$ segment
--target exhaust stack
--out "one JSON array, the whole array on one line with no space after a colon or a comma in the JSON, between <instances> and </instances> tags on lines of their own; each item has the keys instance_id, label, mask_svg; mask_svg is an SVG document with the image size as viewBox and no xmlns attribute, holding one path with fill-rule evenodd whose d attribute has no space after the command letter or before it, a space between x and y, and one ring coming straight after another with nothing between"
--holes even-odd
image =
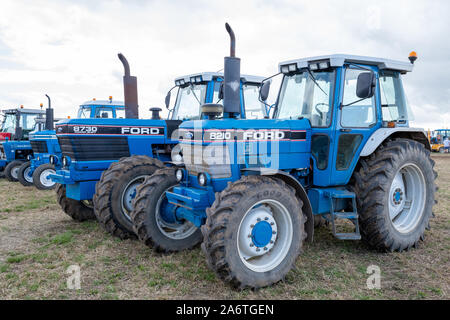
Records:
<instances>
[{"instance_id":1,"label":"exhaust stack","mask_svg":"<svg viewBox=\"0 0 450 320\"><path fill-rule=\"evenodd\" d=\"M122 63L124 67L124 74L123 78L124 90L124 94L125 112L126 118L139 118L138 107L137 78L130 75L130 69L129 64L127 60L123 54L119 53L118 56Z\"/></svg>"},{"instance_id":2,"label":"exhaust stack","mask_svg":"<svg viewBox=\"0 0 450 320\"><path fill-rule=\"evenodd\" d=\"M224 98L223 96L224 113L228 113L230 118L234 118L236 115L240 114L240 59L235 56L235 46L236 44L235 35L232 29L228 23L226 23L225 26L228 33L230 37L230 56L224 58Z\"/></svg>"},{"instance_id":3,"label":"exhaust stack","mask_svg":"<svg viewBox=\"0 0 450 320\"><path fill-rule=\"evenodd\" d=\"M46 110L46 116L45 129L48 130L54 130L54 111L51 107L51 101L50 97L46 94L45 95L48 100L48 107Z\"/></svg>"}]
</instances>

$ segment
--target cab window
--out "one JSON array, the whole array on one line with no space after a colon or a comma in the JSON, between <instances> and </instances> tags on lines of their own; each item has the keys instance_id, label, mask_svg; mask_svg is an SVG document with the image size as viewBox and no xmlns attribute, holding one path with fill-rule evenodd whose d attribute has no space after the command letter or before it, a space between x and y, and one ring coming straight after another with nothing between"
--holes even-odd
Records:
<instances>
[{"instance_id":1,"label":"cab window","mask_svg":"<svg viewBox=\"0 0 450 320\"><path fill-rule=\"evenodd\" d=\"M380 86L381 103L382 111L382 117L383 121L403 121L408 120L407 105L404 92L399 73L391 71L381 71L379 80Z\"/></svg>"},{"instance_id":2,"label":"cab window","mask_svg":"<svg viewBox=\"0 0 450 320\"><path fill-rule=\"evenodd\" d=\"M113 111L111 107L99 107L95 109L97 110L96 111L95 116L97 118L113 118Z\"/></svg>"},{"instance_id":3,"label":"cab window","mask_svg":"<svg viewBox=\"0 0 450 320\"><path fill-rule=\"evenodd\" d=\"M125 108L116 108L116 118L125 118Z\"/></svg>"},{"instance_id":4,"label":"cab window","mask_svg":"<svg viewBox=\"0 0 450 320\"><path fill-rule=\"evenodd\" d=\"M259 86L252 84L244 84L242 88L243 92L244 100L245 111L245 115L247 119L263 119L265 115L265 107L263 103L259 101Z\"/></svg>"},{"instance_id":5,"label":"cab window","mask_svg":"<svg viewBox=\"0 0 450 320\"><path fill-rule=\"evenodd\" d=\"M369 127L375 123L376 119L375 96L371 98L358 101L359 99L356 94L356 88L358 76L362 73L368 71L354 68L347 68L345 73L344 88L341 117L341 123L342 127L352 127L365 128ZM359 102L354 103L355 101Z\"/></svg>"},{"instance_id":6,"label":"cab window","mask_svg":"<svg viewBox=\"0 0 450 320\"><path fill-rule=\"evenodd\" d=\"M91 116L91 107L80 107L78 113L78 118L90 118Z\"/></svg>"}]
</instances>

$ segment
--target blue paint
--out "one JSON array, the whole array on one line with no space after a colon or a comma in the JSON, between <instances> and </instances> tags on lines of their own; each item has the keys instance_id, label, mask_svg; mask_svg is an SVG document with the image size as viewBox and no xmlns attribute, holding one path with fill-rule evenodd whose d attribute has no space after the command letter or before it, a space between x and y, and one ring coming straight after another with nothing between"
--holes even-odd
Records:
<instances>
[{"instance_id":1,"label":"blue paint","mask_svg":"<svg viewBox=\"0 0 450 320\"><path fill-rule=\"evenodd\" d=\"M252 241L256 247L264 247L269 244L273 234L272 233L272 228L270 224L268 222L264 221L259 221L261 222L256 223L253 229L252 230Z\"/></svg>"}]
</instances>

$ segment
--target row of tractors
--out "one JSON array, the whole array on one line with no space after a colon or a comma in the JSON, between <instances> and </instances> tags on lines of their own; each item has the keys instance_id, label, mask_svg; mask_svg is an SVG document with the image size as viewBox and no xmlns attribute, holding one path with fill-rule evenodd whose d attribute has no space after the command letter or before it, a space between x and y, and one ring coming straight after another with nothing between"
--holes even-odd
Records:
<instances>
[{"instance_id":1,"label":"row of tractors","mask_svg":"<svg viewBox=\"0 0 450 320\"><path fill-rule=\"evenodd\" d=\"M234 30L226 23L226 29L230 37L230 55L224 58L224 73L204 72L176 78L165 99L169 118L161 119L161 108L151 108L151 119L139 119L137 82L125 57L119 54L124 70L124 104L107 101L81 104L77 118L54 121L50 102L43 121L43 111L32 112L24 110L7 111L2 127L5 174L9 180L17 179L24 185L32 184L41 189L55 188L57 200L63 211L77 222L95 218L113 237L136 238L157 252L168 253L191 249L200 245L210 268L225 282L237 288L259 288L279 282L293 268L306 243L314 241L314 227L326 224L338 240L362 240L371 248L382 251L403 251L419 245L428 227L435 201L436 179L429 140L423 130L409 127L410 116L401 78L412 71L417 56L413 51L407 62L378 58L339 54L298 59L280 63L276 74L267 78L240 74L240 60L236 55ZM282 77L275 105L266 103L274 76ZM21 117L35 115L35 129L25 139L28 127L20 129ZM14 136L8 123L17 123ZM173 91L177 97L171 104Z\"/></svg>"}]
</instances>

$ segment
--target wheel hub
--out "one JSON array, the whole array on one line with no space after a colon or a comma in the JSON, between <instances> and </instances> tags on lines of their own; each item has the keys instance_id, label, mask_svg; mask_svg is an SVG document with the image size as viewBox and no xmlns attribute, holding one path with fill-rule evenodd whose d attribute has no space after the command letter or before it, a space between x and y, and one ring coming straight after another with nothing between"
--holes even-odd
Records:
<instances>
[{"instance_id":1,"label":"wheel hub","mask_svg":"<svg viewBox=\"0 0 450 320\"><path fill-rule=\"evenodd\" d=\"M25 168L24 176L25 180L30 183L34 182L33 181L32 175L30 174L31 170L31 169L29 166L26 170Z\"/></svg>"},{"instance_id":2,"label":"wheel hub","mask_svg":"<svg viewBox=\"0 0 450 320\"><path fill-rule=\"evenodd\" d=\"M52 169L47 169L43 171L40 176L40 180L41 184L47 187L50 187L54 185L55 183L50 179L50 175L55 173L56 172Z\"/></svg>"},{"instance_id":3,"label":"wheel hub","mask_svg":"<svg viewBox=\"0 0 450 320\"><path fill-rule=\"evenodd\" d=\"M252 209L245 218L241 226L241 232L240 247L244 256L250 257L262 255L271 250L275 244L277 236L277 224L270 210L263 206Z\"/></svg>"}]
</instances>

